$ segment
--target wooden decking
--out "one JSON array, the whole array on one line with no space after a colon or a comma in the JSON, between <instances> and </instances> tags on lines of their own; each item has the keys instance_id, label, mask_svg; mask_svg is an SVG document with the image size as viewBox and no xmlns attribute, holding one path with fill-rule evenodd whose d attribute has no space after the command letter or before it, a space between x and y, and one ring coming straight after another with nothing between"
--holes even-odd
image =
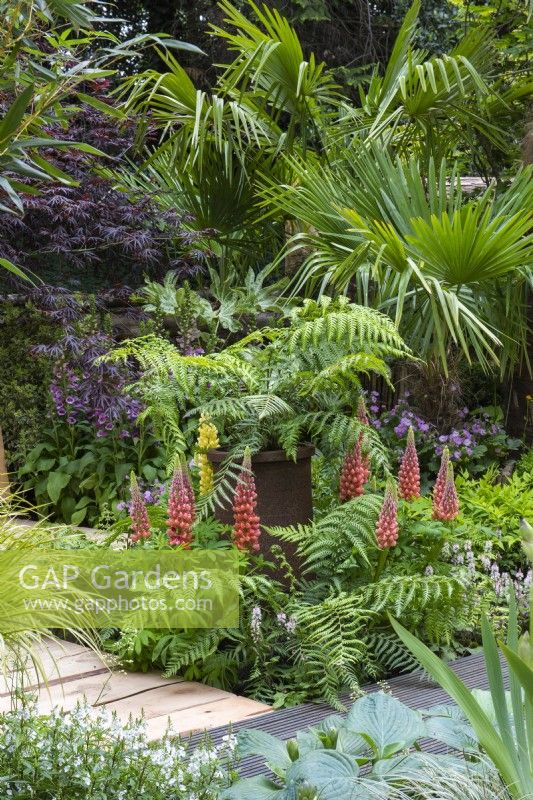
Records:
<instances>
[{"instance_id":1,"label":"wooden decking","mask_svg":"<svg viewBox=\"0 0 533 800\"><path fill-rule=\"evenodd\" d=\"M236 724L231 728L234 733L245 728L259 729L285 740L293 738L298 731L317 724L335 711L325 703L306 703L292 708L273 711ZM442 704L453 705L453 701L439 686L431 682L420 671L390 679L385 683L391 693L405 704L416 709L427 709ZM469 688L488 689L488 681L482 654L477 654L455 660L450 666ZM268 773L263 757L247 757L240 763L239 772L243 778ZM434 753L443 753L448 751L444 744L430 740L422 742L423 751ZM228 732L226 726L210 730L211 738L217 743ZM383 685L371 684L361 688L368 693L382 689ZM349 695L345 695L342 699L346 707L350 707L352 701ZM508 688L508 675L503 663L504 680ZM198 739L193 736L193 743Z\"/></svg>"},{"instance_id":2,"label":"wooden decking","mask_svg":"<svg viewBox=\"0 0 533 800\"><path fill-rule=\"evenodd\" d=\"M170 718L175 732L186 734L236 723L270 711L270 706L210 686L177 678L167 679L156 673L130 673L110 670L96 654L83 645L55 641L50 646L49 652L44 652L42 658L47 679L45 686L31 671L26 684L27 690L37 694L39 711L46 713L56 706L69 713L84 696L94 708L105 706L126 721L130 715L137 717L143 713L146 719L149 738L155 739L164 734ZM0 712L10 710L11 702L8 681L0 679Z\"/></svg>"}]
</instances>

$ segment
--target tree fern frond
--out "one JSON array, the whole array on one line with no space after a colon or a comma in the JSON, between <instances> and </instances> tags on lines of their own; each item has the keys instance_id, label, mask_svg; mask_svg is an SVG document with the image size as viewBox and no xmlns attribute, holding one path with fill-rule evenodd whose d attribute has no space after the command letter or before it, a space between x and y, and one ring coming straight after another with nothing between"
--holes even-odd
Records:
<instances>
[{"instance_id":1,"label":"tree fern frond","mask_svg":"<svg viewBox=\"0 0 533 800\"><path fill-rule=\"evenodd\" d=\"M160 660L165 668L165 677L174 677L186 667L198 661L204 661L215 652L221 640L223 632L217 629L204 631L196 631L192 637L188 634L171 634L161 638L154 649L153 657L154 661Z\"/></svg>"},{"instance_id":2,"label":"tree fern frond","mask_svg":"<svg viewBox=\"0 0 533 800\"><path fill-rule=\"evenodd\" d=\"M392 320L380 312L367 307L351 304L348 309L340 311L332 311L296 325L294 330L287 334L289 351L302 350L310 346L317 347L320 342L332 342L341 343L352 352L367 348L373 352L378 351L379 355L388 355L406 359L411 355Z\"/></svg>"},{"instance_id":3,"label":"tree fern frond","mask_svg":"<svg viewBox=\"0 0 533 800\"><path fill-rule=\"evenodd\" d=\"M360 389L360 381L358 375L362 373L368 376L372 372L382 376L388 385L392 387L390 379L390 370L382 358L370 353L353 353L345 356L325 367L315 375L311 375L308 385L308 392L314 392L322 388L330 387L335 384L339 385L343 390L356 389Z\"/></svg>"}]
</instances>

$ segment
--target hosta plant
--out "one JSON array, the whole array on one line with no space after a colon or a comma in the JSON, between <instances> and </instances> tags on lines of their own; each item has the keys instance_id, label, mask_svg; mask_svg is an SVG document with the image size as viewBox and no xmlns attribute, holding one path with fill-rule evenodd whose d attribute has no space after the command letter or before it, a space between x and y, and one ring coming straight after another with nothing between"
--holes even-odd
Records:
<instances>
[{"instance_id":1,"label":"hosta plant","mask_svg":"<svg viewBox=\"0 0 533 800\"><path fill-rule=\"evenodd\" d=\"M442 706L434 711L420 712L411 709L386 693L381 691L358 698L345 717L332 715L310 729L299 731L294 739L285 742L261 730L244 730L238 734L238 753L242 756L256 755L264 758L269 769L275 775L273 779L262 776L238 781L222 795L225 800L248 800L259 796L265 800L290 800L295 797L310 798L320 797L324 800L367 800L390 797L392 792L405 792L410 798L412 787L427 774L439 775L442 783L445 774L460 775L468 785L475 774L485 775L485 781L495 789L496 783L479 764L479 754L474 734L467 722L451 708ZM477 763L467 763L452 755L432 756L420 752L419 741L424 738L442 742L449 747L468 752ZM440 798L440 794L430 793L429 797Z\"/></svg>"}]
</instances>

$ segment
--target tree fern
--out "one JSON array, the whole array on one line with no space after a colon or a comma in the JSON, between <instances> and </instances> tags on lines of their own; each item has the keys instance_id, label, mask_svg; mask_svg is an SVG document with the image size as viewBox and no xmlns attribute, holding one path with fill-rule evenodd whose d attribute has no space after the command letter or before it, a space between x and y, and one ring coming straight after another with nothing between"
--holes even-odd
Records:
<instances>
[{"instance_id":1,"label":"tree fern","mask_svg":"<svg viewBox=\"0 0 533 800\"><path fill-rule=\"evenodd\" d=\"M289 351L304 350L309 346L317 347L320 342L333 342L343 345L349 351L359 350L373 352L378 355L391 355L404 358L409 355L409 351L390 318L373 309L351 303L338 301L341 310L330 310L323 300L318 303L307 301L299 318L297 316L293 329L288 335ZM321 310L321 314L311 319L306 319L314 310L313 306Z\"/></svg>"},{"instance_id":2,"label":"tree fern","mask_svg":"<svg viewBox=\"0 0 533 800\"><path fill-rule=\"evenodd\" d=\"M324 297L319 302L309 301L292 312L289 326L256 331L221 351L205 356L184 356L169 342L152 335L124 342L110 357L117 360L135 359L143 375L135 387L146 402L146 415L152 416L165 445L183 452L190 441L192 420L207 412L220 431L222 445L237 457L248 445L253 451L281 447L294 459L300 442L312 440L321 448L341 452L355 441L361 427L355 414L360 390L360 375L377 374L389 380L389 369L385 358L411 357L392 321L382 313L350 303L346 298L333 299ZM366 432L375 469L386 471L388 467L384 448L373 431Z\"/></svg>"}]
</instances>

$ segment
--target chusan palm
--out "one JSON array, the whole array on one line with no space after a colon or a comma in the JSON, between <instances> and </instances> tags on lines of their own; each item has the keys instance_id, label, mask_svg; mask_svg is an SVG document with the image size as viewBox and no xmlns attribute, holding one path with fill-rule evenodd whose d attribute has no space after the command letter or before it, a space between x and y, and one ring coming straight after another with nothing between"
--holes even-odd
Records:
<instances>
[{"instance_id":1,"label":"chusan palm","mask_svg":"<svg viewBox=\"0 0 533 800\"><path fill-rule=\"evenodd\" d=\"M284 227L260 222L261 213L256 206L256 180L259 172L284 176L288 167L279 158L282 153L304 152L311 147L321 151L323 133L339 98L330 72L311 58L306 60L296 33L285 18L276 11L249 4L259 22L252 22L225 0L220 4L225 14L225 29L213 29L213 35L224 37L230 51L237 53L234 61L223 68L211 93L197 89L186 72L174 57L166 53L162 56L168 71L161 73L151 70L126 82L121 91L127 109L150 114L150 121L162 130L162 142L138 174L139 185L159 191L165 203L175 203L193 214L199 227L218 230L217 243L231 250L253 252L256 262L263 252L270 256L281 240Z\"/></svg>"},{"instance_id":2,"label":"chusan palm","mask_svg":"<svg viewBox=\"0 0 533 800\"><path fill-rule=\"evenodd\" d=\"M533 193L529 169L519 173L509 188L498 193L492 185L478 197L464 196L456 167L430 160L426 175L415 156L408 160L395 159L377 144L371 144L341 152L330 166L313 166L293 159L292 168L298 180L283 186L266 179L263 192L265 206L305 222L309 231L294 238L290 248L312 250L298 274L294 290L323 291L330 286L341 292L355 292L359 301L369 303L391 315L414 351L423 358L438 357L446 371L449 350L458 348L469 361L474 357L486 368L499 363L505 372L525 353L527 333L524 309L527 286L533 263L533 239L530 231Z\"/></svg>"},{"instance_id":3,"label":"chusan palm","mask_svg":"<svg viewBox=\"0 0 533 800\"><path fill-rule=\"evenodd\" d=\"M235 59L223 67L211 92L198 89L173 55L162 53L166 72L151 71L127 80L119 91L127 109L149 116L151 125L160 128L161 140L136 175L118 175L117 180L159 193L163 203L187 209L202 229L216 229L219 233L212 246L222 264L232 265L232 253L247 267L251 258L260 264L281 246L285 233L286 211L267 220L258 204L259 180L290 184L300 179L298 170L293 172L293 158L310 166L329 164L348 146L347 159L364 141L375 140L395 153L417 152L426 170L430 157L438 159L459 147L470 154L481 136L495 147L504 147L505 135L487 112L513 108L514 98L507 94L505 102L493 92L491 40L483 30L467 34L451 53L435 59L413 46L420 3L415 0L400 30L388 64L382 73L376 70L356 104L340 92L329 69L304 53L295 30L278 11L248 1L243 11L223 0L224 25L212 28L212 35L223 38Z\"/></svg>"}]
</instances>

